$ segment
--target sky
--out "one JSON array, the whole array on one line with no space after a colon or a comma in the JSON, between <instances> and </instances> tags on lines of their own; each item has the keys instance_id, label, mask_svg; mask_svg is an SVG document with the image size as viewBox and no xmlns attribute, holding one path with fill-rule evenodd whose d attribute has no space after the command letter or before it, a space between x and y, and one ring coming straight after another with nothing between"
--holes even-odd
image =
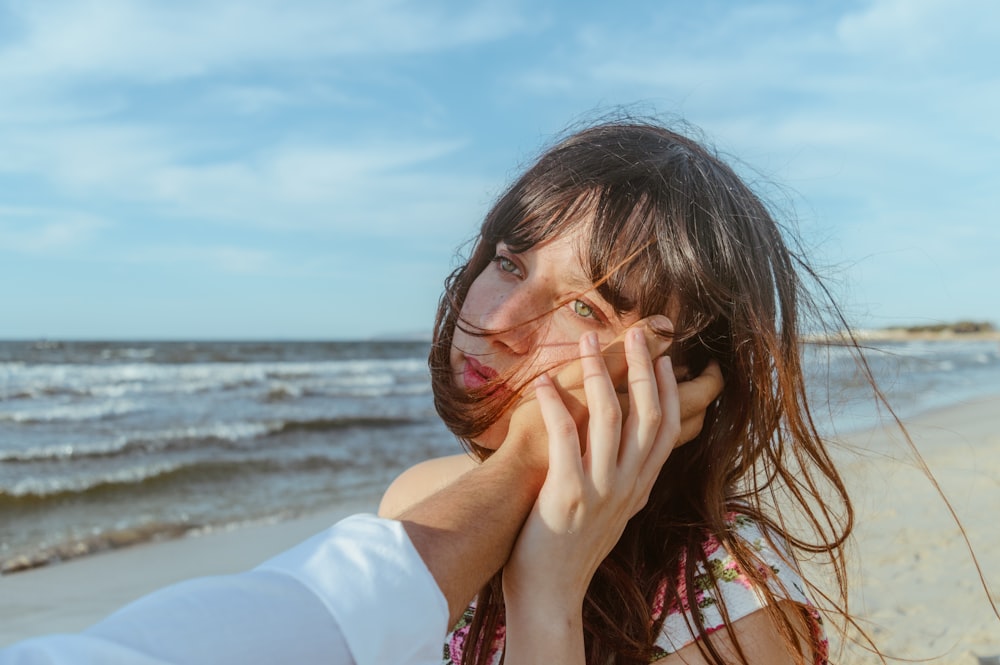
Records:
<instances>
[{"instance_id":1,"label":"sky","mask_svg":"<svg viewBox=\"0 0 1000 665\"><path fill-rule=\"evenodd\" d=\"M620 111L689 123L740 168L801 235L852 324L864 328L970 319L1000 322L1000 67L1000 4L991 0L704 1L666 0L607 2L538 0L519 2L208 0L0 1L0 339L349 339L419 335L430 330L443 280L502 189L565 129Z\"/></svg>"}]
</instances>

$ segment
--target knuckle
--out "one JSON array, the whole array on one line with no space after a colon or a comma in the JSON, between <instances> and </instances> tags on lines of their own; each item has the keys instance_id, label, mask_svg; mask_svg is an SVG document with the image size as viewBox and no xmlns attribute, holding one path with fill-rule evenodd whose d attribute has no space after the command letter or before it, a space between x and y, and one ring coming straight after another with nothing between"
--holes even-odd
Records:
<instances>
[{"instance_id":1,"label":"knuckle","mask_svg":"<svg viewBox=\"0 0 1000 665\"><path fill-rule=\"evenodd\" d=\"M586 500L585 493L582 487L578 485L569 485L563 488L561 499L564 509L569 515L574 515L585 507Z\"/></svg>"},{"instance_id":2,"label":"knuckle","mask_svg":"<svg viewBox=\"0 0 1000 665\"><path fill-rule=\"evenodd\" d=\"M554 435L564 438L569 438L577 436L577 427L575 422L570 419L563 419L554 425L553 430Z\"/></svg>"},{"instance_id":3,"label":"knuckle","mask_svg":"<svg viewBox=\"0 0 1000 665\"><path fill-rule=\"evenodd\" d=\"M615 401L600 408L597 415L599 416L601 420L610 425L620 426L623 418L622 410L618 402Z\"/></svg>"},{"instance_id":4,"label":"knuckle","mask_svg":"<svg viewBox=\"0 0 1000 665\"><path fill-rule=\"evenodd\" d=\"M663 421L663 410L657 405L650 405L644 409L640 415L643 421L647 422L652 426L657 426Z\"/></svg>"}]
</instances>

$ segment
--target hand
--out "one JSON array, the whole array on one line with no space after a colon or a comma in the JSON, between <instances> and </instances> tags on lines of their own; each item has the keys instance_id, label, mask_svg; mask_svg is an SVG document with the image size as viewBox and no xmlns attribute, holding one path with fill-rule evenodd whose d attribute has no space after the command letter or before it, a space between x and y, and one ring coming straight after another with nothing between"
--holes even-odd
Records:
<instances>
[{"instance_id":1,"label":"hand","mask_svg":"<svg viewBox=\"0 0 1000 665\"><path fill-rule=\"evenodd\" d=\"M688 443L698 436L702 431L706 414L708 408L720 395L724 386L724 381L721 369L717 361L711 360L699 376L692 379L678 382L678 391L680 403L681 431L678 442L676 447Z\"/></svg>"},{"instance_id":2,"label":"hand","mask_svg":"<svg viewBox=\"0 0 1000 665\"><path fill-rule=\"evenodd\" d=\"M548 614L548 622L559 616L578 623L585 593L594 572L617 542L629 519L644 506L662 465L679 440L682 432L678 389L669 357L652 358L641 328L632 327L624 339L628 392L627 417L623 415L607 355L602 357L593 334L581 338L579 366L583 374L583 390L586 400L585 445L581 445L579 418L573 414L575 395L566 395L554 381L542 375L535 383L535 393L548 437L549 469L538 497L504 570L504 594L510 617L521 629Z\"/></svg>"},{"instance_id":3,"label":"hand","mask_svg":"<svg viewBox=\"0 0 1000 665\"><path fill-rule=\"evenodd\" d=\"M528 470L536 470L543 477L548 464L548 449L540 434L545 429L540 406L534 395L530 395L513 408L507 435L500 449ZM682 445L694 439L701 432L708 407L721 394L724 384L720 366L713 359L700 375L691 380L679 382L678 389L680 402L681 432L677 445ZM563 367L553 378L553 382L579 426L583 426L587 418L587 410L583 393L583 370L579 359ZM628 368L624 348L625 332L603 349L602 353L609 374L616 386L624 385ZM654 316L636 323L629 331L641 326L651 356L658 357L669 349L670 341L653 331L672 328L666 317ZM628 414L628 399L619 389L619 400L624 414Z\"/></svg>"}]
</instances>

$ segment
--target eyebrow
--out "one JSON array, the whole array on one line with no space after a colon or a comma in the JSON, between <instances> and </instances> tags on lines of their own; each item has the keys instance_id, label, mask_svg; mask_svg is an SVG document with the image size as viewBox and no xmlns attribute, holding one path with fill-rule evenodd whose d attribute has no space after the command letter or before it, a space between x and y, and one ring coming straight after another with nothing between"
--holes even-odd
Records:
<instances>
[{"instance_id":1,"label":"eyebrow","mask_svg":"<svg viewBox=\"0 0 1000 665\"><path fill-rule=\"evenodd\" d=\"M617 311L601 294L596 284L588 279L575 275L566 274L562 278L566 286L570 289L579 294L588 293L598 301L598 303L610 309L613 314L617 315Z\"/></svg>"},{"instance_id":2,"label":"eyebrow","mask_svg":"<svg viewBox=\"0 0 1000 665\"><path fill-rule=\"evenodd\" d=\"M592 282L590 280L573 275L564 275L563 279L566 285L582 293L596 290L596 285Z\"/></svg>"}]
</instances>

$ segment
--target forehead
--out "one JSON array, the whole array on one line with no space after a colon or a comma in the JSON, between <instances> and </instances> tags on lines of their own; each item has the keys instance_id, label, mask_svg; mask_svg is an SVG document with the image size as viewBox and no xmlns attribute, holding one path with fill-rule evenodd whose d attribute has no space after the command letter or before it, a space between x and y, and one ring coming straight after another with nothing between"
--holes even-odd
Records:
<instances>
[{"instance_id":1,"label":"forehead","mask_svg":"<svg viewBox=\"0 0 1000 665\"><path fill-rule=\"evenodd\" d=\"M560 234L554 238L548 239L535 245L524 253L533 252L537 260L542 261L548 265L554 275L566 286L583 292L591 290L594 286L588 271L584 266L583 259L589 238L582 229L576 228Z\"/></svg>"}]
</instances>

